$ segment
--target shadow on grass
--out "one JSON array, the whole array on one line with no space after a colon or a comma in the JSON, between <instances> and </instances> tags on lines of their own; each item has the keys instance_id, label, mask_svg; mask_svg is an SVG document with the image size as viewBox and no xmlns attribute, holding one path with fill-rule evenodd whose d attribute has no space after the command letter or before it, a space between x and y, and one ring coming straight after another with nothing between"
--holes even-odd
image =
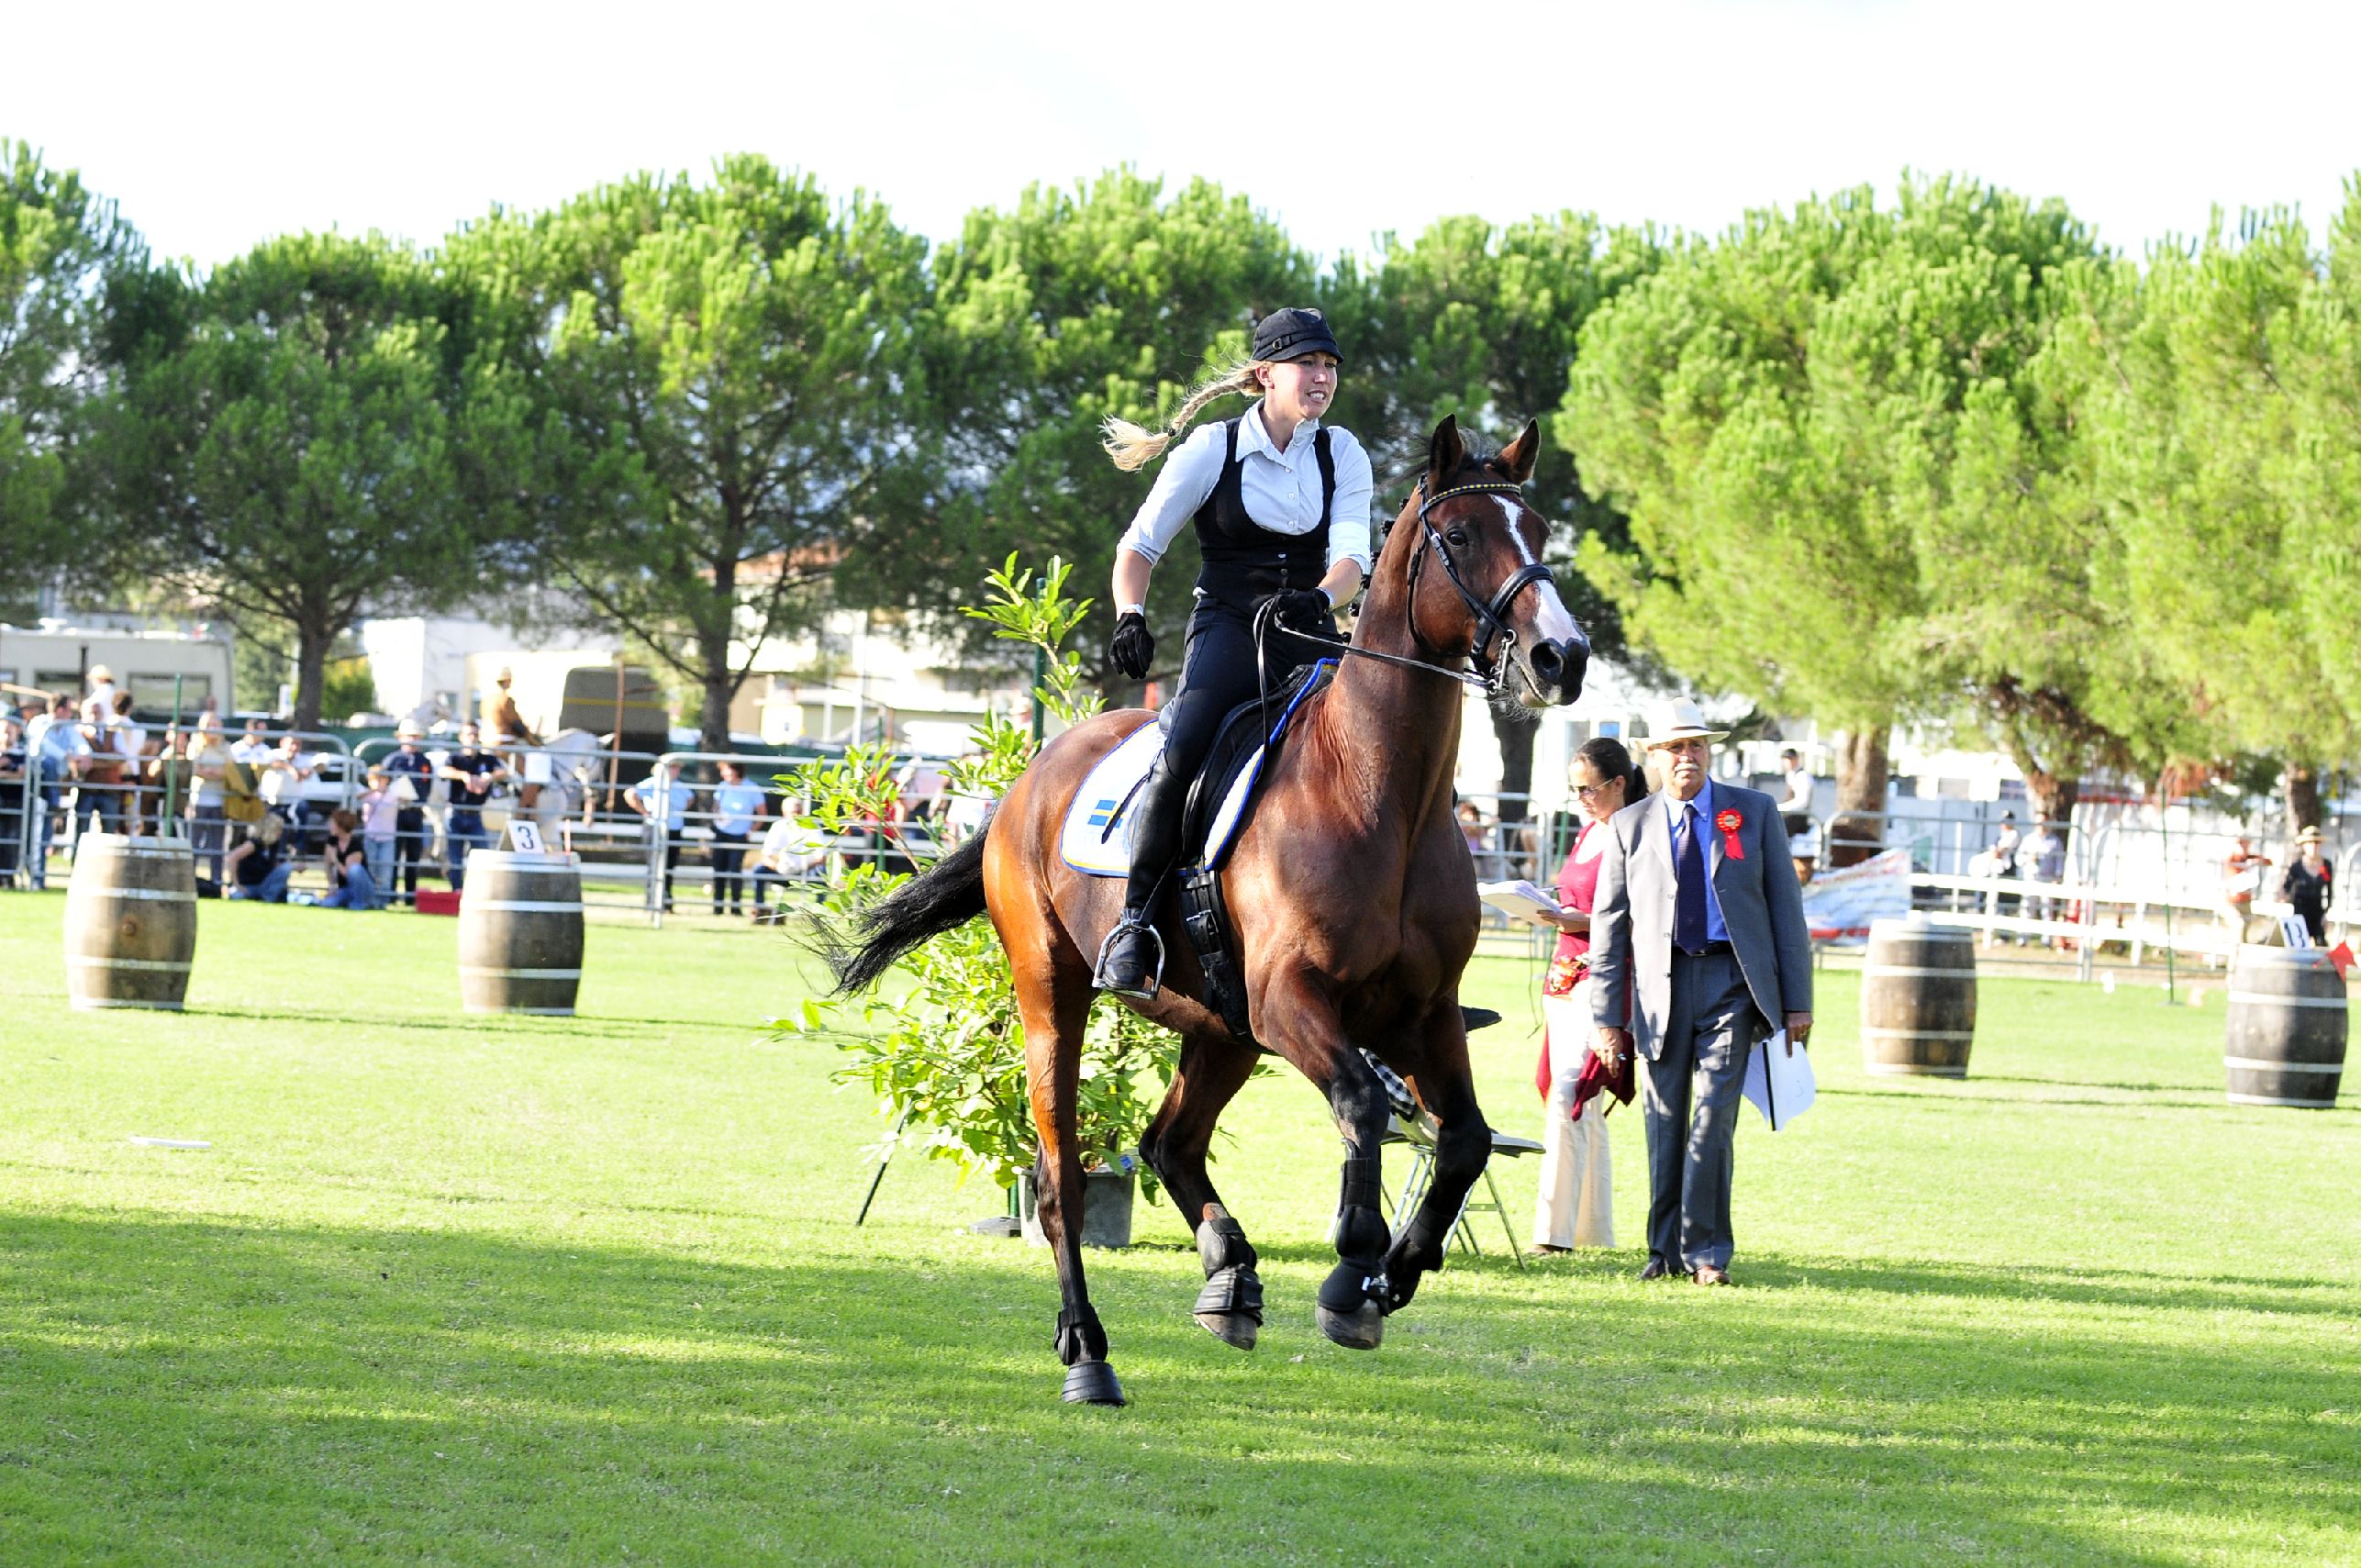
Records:
<instances>
[{"instance_id":1,"label":"shadow on grass","mask_svg":"<svg viewBox=\"0 0 2361 1568\"><path fill-rule=\"evenodd\" d=\"M2174 1275L2121 1267L2033 1267L1833 1260L1810 1262L1768 1255L1739 1264L1743 1285L1772 1289L1811 1287L1848 1294L1873 1292L1905 1296L2061 1303L2194 1312L2246 1311L2319 1316L2345 1322L2361 1310L2361 1296L2348 1281L2296 1275L2271 1277Z\"/></svg>"},{"instance_id":2,"label":"shadow on grass","mask_svg":"<svg viewBox=\"0 0 2361 1568\"><path fill-rule=\"evenodd\" d=\"M578 1036L651 1038L681 1029L761 1030L758 1021L697 1018L644 1019L584 1012L567 1018L516 1014L467 1014L459 1009L455 989L450 1011L441 1014L355 1011L282 1003L262 1007L229 1004L195 1004L178 1016L192 1018L236 1018L273 1025L304 1024L347 1029L357 1031L499 1032L505 1034L557 1038Z\"/></svg>"},{"instance_id":3,"label":"shadow on grass","mask_svg":"<svg viewBox=\"0 0 2361 1568\"><path fill-rule=\"evenodd\" d=\"M1850 1086L1823 1086L1818 1089L1818 1096L1833 1100L1882 1099L1929 1105L1950 1103L1967 1105L2008 1104L2032 1106L2090 1106L2120 1109L2128 1106L2163 1109L2223 1111L2231 1108L2220 1095L2203 1095L2181 1086L2098 1084L2074 1079L2007 1079L1979 1076L1969 1080L1921 1077L1913 1088L1868 1088ZM2118 1091L2122 1097L2102 1098L2076 1094L2028 1095L2010 1093L1980 1095L1972 1089L1977 1082L2023 1084L2044 1088Z\"/></svg>"},{"instance_id":4,"label":"shadow on grass","mask_svg":"<svg viewBox=\"0 0 2361 1568\"><path fill-rule=\"evenodd\" d=\"M2318 1316L2346 1323L2361 1314L2361 1292L2351 1281L2309 1276L2176 1275L2121 1267L2006 1266L1850 1259L1809 1260L1749 1251L1732 1264L1738 1290L1781 1292L1806 1288L1857 1297L1863 1294L1951 1299L2086 1305L2195 1312L2245 1311ZM1503 1251L1490 1250L1472 1259L1454 1244L1442 1278L1477 1274L1506 1284L1519 1276L1598 1284L1626 1282L1654 1296L1687 1297L1699 1288L1683 1276L1643 1283L1638 1276L1647 1256L1643 1248L1584 1249L1543 1258L1525 1258L1522 1272ZM1321 1270L1333 1263L1334 1253L1316 1244L1278 1243L1257 1248L1263 1257Z\"/></svg>"},{"instance_id":5,"label":"shadow on grass","mask_svg":"<svg viewBox=\"0 0 2361 1568\"><path fill-rule=\"evenodd\" d=\"M1055 1290L1041 1252L966 1239L875 1238L870 1255L785 1253L772 1266L443 1230L280 1229L96 1215L9 1217L0 1244L0 1508L28 1560L284 1560L343 1552L403 1560L665 1560L1220 1562L1331 1560L1355 1521L1416 1521L1416 1539L1479 1561L1726 1562L1735 1541L1780 1560L1838 1562L1944 1558L2131 1564L2179 1561L2185 1541L2350 1545L2359 1471L2349 1438L2353 1360L2323 1366L2318 1344L2125 1332L2107 1322L2029 1332L1958 1322L1945 1296L2060 1297L2053 1280L2002 1269L1757 1263L1753 1278L1820 1290L1603 1289L1632 1255L1602 1254L1519 1276L1502 1261L1431 1280L1373 1357L1329 1348L1308 1327L1324 1252L1275 1255L1264 1349L1240 1356L1188 1322L1197 1271L1177 1257L1093 1257L1094 1289L1137 1406L1121 1413L1060 1408L1050 1333ZM2202 1307L2208 1284L2148 1278L2094 1285L2092 1300ZM2222 1308L2308 1312L2310 1291L2289 1282L2238 1281Z\"/></svg>"}]
</instances>

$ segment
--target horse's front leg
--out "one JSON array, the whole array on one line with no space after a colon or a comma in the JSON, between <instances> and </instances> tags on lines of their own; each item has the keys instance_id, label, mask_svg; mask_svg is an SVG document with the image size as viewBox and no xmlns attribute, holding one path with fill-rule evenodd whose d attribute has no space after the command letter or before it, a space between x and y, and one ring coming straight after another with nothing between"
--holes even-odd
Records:
<instances>
[{"instance_id":1,"label":"horse's front leg","mask_svg":"<svg viewBox=\"0 0 2361 1568\"><path fill-rule=\"evenodd\" d=\"M1332 1239L1341 1259L1318 1292L1317 1319L1323 1332L1337 1344L1357 1349L1376 1349L1382 1340L1384 1314L1391 1308L1384 1260L1391 1234L1379 1208L1382 1182L1381 1145L1391 1113L1383 1084L1364 1058L1345 1040L1334 999L1323 981L1306 973L1275 981L1265 995L1256 1032L1278 1047L1327 1096L1345 1144L1342 1187Z\"/></svg>"},{"instance_id":2,"label":"horse's front leg","mask_svg":"<svg viewBox=\"0 0 2361 1568\"><path fill-rule=\"evenodd\" d=\"M1420 1205L1394 1240L1386 1260L1388 1312L1409 1303L1424 1273L1442 1267L1447 1244L1474 1182L1483 1174L1492 1151L1492 1133L1476 1100L1468 1058L1464 1018L1453 999L1430 1011L1416 1083L1419 1097L1437 1120L1432 1178Z\"/></svg>"}]
</instances>

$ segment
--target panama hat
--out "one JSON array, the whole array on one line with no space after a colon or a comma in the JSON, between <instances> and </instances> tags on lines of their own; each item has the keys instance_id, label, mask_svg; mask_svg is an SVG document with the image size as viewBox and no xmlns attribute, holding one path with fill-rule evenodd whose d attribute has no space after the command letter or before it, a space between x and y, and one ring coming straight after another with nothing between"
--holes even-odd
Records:
<instances>
[{"instance_id":1,"label":"panama hat","mask_svg":"<svg viewBox=\"0 0 2361 1568\"><path fill-rule=\"evenodd\" d=\"M1689 699L1680 699L1661 705L1652 716L1649 732L1641 743L1646 750L1653 750L1676 741L1698 739L1711 742L1727 739L1728 731L1710 728L1706 723L1697 704Z\"/></svg>"},{"instance_id":2,"label":"panama hat","mask_svg":"<svg viewBox=\"0 0 2361 1568\"><path fill-rule=\"evenodd\" d=\"M2307 827L2298 833L2294 841L2300 845L2307 843L2319 843L2324 841L2324 835L2318 827Z\"/></svg>"},{"instance_id":3,"label":"panama hat","mask_svg":"<svg viewBox=\"0 0 2361 1568\"><path fill-rule=\"evenodd\" d=\"M405 718L398 723L395 729L396 738L407 737L423 738L425 728L414 718Z\"/></svg>"}]
</instances>

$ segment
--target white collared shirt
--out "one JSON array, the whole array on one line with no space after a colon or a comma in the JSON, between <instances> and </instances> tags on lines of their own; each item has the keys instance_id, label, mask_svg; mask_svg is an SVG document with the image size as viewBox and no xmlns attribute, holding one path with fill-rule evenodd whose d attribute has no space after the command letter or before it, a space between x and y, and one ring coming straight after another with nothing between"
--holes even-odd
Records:
<instances>
[{"instance_id":1,"label":"white collared shirt","mask_svg":"<svg viewBox=\"0 0 2361 1568\"><path fill-rule=\"evenodd\" d=\"M1709 775L1694 800L1683 803L1668 786L1659 793L1665 803L1669 843L1677 877L1683 814L1689 806L1696 810L1691 828L1698 836L1699 852L1708 873L1705 882L1707 932L1708 941L1725 941L1730 940L1711 876L1714 851L1714 787Z\"/></svg>"},{"instance_id":2,"label":"white collared shirt","mask_svg":"<svg viewBox=\"0 0 2361 1568\"><path fill-rule=\"evenodd\" d=\"M1259 399L1238 423L1237 450L1242 462L1241 493L1247 513L1258 526L1275 533L1302 536L1318 528L1321 513L1322 487L1315 447L1319 421L1298 424L1283 453L1273 446L1260 417ZM1119 544L1154 563L1208 500L1222 476L1226 439L1221 423L1201 426L1166 455L1154 485ZM1368 455L1350 431L1339 427L1329 432L1336 484L1331 508L1327 566L1353 559L1366 578L1371 567L1370 514L1375 478Z\"/></svg>"}]
</instances>

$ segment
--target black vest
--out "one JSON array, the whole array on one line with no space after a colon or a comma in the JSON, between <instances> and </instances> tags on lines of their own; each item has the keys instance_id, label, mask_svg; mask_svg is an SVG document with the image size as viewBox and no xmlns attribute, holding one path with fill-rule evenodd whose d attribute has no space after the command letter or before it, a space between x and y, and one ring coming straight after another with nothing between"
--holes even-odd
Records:
<instances>
[{"instance_id":1,"label":"black vest","mask_svg":"<svg viewBox=\"0 0 2361 1568\"><path fill-rule=\"evenodd\" d=\"M1238 454L1238 419L1226 421L1225 460L1219 481L1193 519L1204 562L1196 586L1206 597L1248 611L1261 600L1280 592L1317 586L1327 572L1331 515L1335 487L1334 467L1327 428L1317 432L1313 449L1322 484L1321 515L1315 528L1299 535L1276 532L1254 523L1242 501L1242 461Z\"/></svg>"}]
</instances>

